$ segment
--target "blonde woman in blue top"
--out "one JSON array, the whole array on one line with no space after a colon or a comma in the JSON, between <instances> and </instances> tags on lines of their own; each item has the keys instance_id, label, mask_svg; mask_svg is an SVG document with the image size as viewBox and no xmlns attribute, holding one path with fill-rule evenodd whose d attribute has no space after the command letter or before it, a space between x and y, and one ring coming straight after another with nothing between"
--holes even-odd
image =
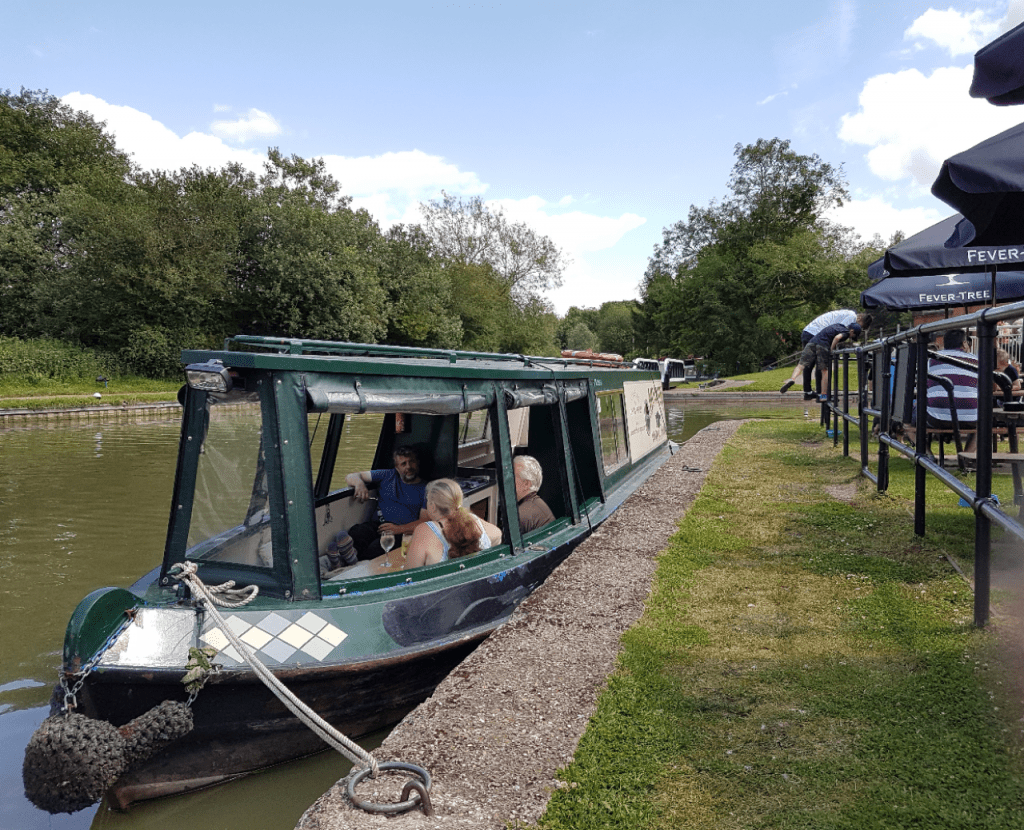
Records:
<instances>
[{"instance_id":1,"label":"blonde woman in blue top","mask_svg":"<svg viewBox=\"0 0 1024 830\"><path fill-rule=\"evenodd\" d=\"M427 512L431 520L416 527L407 550L406 567L418 567L437 563L475 553L501 541L501 532L498 527L470 513L463 504L463 494L458 484L450 479L439 479L428 484L426 488Z\"/></svg>"}]
</instances>

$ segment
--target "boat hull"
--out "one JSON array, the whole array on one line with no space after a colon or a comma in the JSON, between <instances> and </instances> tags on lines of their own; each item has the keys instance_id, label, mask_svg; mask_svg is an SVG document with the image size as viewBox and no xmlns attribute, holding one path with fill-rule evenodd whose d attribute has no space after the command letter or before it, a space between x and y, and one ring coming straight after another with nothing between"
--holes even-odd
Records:
<instances>
[{"instance_id":1,"label":"boat hull","mask_svg":"<svg viewBox=\"0 0 1024 830\"><path fill-rule=\"evenodd\" d=\"M396 591L381 591L381 598L351 607L351 597L318 602L317 614L347 628L345 613L359 613L362 627L386 632L391 651L339 661L296 666L293 662L272 667L275 675L302 701L349 738L356 739L394 724L430 695L436 686L534 591L585 537L578 527L572 537L556 547L507 558L501 569L456 585L443 581L435 590L411 592L406 596L388 596ZM192 705L195 726L191 733L125 773L108 791L108 799L121 810L136 802L202 789L321 751L327 746L261 682L254 672L242 663L212 675ZM79 695L79 712L120 726L166 700L185 700L181 669L117 665L123 645L120 639L88 678ZM248 612L223 612L229 617L310 613L278 609ZM209 632L216 626L208 619L198 623L198 632ZM143 628L149 625L144 610L135 613ZM366 617L378 618L379 625L366 626ZM225 650L216 659L227 659Z\"/></svg>"},{"instance_id":2,"label":"boat hull","mask_svg":"<svg viewBox=\"0 0 1024 830\"><path fill-rule=\"evenodd\" d=\"M108 799L120 809L127 809L133 803L208 787L321 751L328 747L250 672L208 684L193 704L194 730L147 761L125 773L108 792ZM346 736L354 740L392 725L430 695L434 688L478 645L488 632L483 631L446 646L402 658L354 667L337 666L280 674L283 682L300 699ZM163 700L181 698L181 682L149 682L137 677L128 683L114 675L105 679L112 681L88 685L87 714L115 722L124 719L124 713L138 709L144 711Z\"/></svg>"}]
</instances>

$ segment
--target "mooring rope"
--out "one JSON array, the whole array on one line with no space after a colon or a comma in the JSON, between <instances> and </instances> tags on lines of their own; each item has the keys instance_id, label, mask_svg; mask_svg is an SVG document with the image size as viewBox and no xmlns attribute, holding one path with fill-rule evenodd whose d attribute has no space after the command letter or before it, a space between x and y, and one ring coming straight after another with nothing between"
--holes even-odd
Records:
<instances>
[{"instance_id":1,"label":"mooring rope","mask_svg":"<svg viewBox=\"0 0 1024 830\"><path fill-rule=\"evenodd\" d=\"M254 584L243 588L236 588L233 579L219 585L213 586L207 586L202 583L212 602L222 607L233 608L242 607L255 599L259 591L259 586ZM191 572L195 575L196 569L195 563L187 563L191 568ZM227 598L219 598L218 594L223 595Z\"/></svg>"},{"instance_id":2,"label":"mooring rope","mask_svg":"<svg viewBox=\"0 0 1024 830\"><path fill-rule=\"evenodd\" d=\"M371 777L376 778L379 771L378 763L373 755L341 733L298 698L275 676L235 634L217 610L215 606L238 607L252 600L256 595L258 585L243 589L233 589L233 581L211 588L205 585L197 575L197 565L193 562L177 563L168 574L185 583L195 596L206 602L208 610L220 626L227 638L266 685L284 705L323 740L355 764L363 764L371 770ZM251 590L251 594L245 600L232 602L215 597L214 592L240 595Z\"/></svg>"}]
</instances>

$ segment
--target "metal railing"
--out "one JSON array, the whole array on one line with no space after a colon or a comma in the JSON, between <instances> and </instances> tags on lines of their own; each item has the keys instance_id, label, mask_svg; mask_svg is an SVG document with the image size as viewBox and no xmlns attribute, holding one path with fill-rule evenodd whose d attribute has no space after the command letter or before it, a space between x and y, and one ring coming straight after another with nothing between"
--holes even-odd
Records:
<instances>
[{"instance_id":1,"label":"metal railing","mask_svg":"<svg viewBox=\"0 0 1024 830\"><path fill-rule=\"evenodd\" d=\"M833 446L837 446L842 433L843 454L849 456L849 428L839 429L840 423L859 427L861 472L883 492L888 489L890 454L895 451L915 464L914 534L924 536L926 523L925 494L929 475L970 504L975 514L974 545L974 624L980 628L987 624L989 616L991 573L991 530L993 524L1024 543L1024 527L1021 523L1021 493L1015 492L1015 516L1004 513L992 496L994 394L989 384L979 381L976 433L976 464L974 489L944 468L928 451L927 431L928 336L956 328L977 330L978 378L994 378L998 322L1024 316L1024 301L927 323L861 347L836 351L833 355L828 404L823 406L822 421L832 421ZM916 402L914 447L900 440L903 418L893 418L893 353L903 344L916 346L914 394ZM877 470L870 470L870 438L873 430L867 426L872 418L877 420ZM849 391L850 359L855 359L858 382L856 393Z\"/></svg>"}]
</instances>

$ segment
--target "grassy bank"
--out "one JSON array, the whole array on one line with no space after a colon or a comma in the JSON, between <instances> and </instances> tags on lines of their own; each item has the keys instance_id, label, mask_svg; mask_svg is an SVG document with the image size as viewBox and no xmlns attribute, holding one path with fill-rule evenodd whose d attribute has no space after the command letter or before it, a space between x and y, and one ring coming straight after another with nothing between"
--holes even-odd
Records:
<instances>
[{"instance_id":1,"label":"grassy bank","mask_svg":"<svg viewBox=\"0 0 1024 830\"><path fill-rule=\"evenodd\" d=\"M1011 700L995 655L994 633L971 626L973 594L946 556L971 575L973 512L956 507L956 497L936 483L929 488L928 536L919 540L912 530L913 468L901 459L894 462L891 493L880 497L857 474L856 462L840 457L816 425L795 421L748 424L726 448L662 559L644 618L626 635L619 665L570 766L562 774L568 786L556 792L540 825L544 828L943 828L1020 828L1024 822L1024 769L1019 700ZM997 476L996 490L1009 498L1010 483Z\"/></svg>"},{"instance_id":2,"label":"grassy bank","mask_svg":"<svg viewBox=\"0 0 1024 830\"><path fill-rule=\"evenodd\" d=\"M129 405L174 400L180 381L156 380L137 376L126 369L114 356L47 339L27 340L0 337L0 409L56 409L77 408L100 404Z\"/></svg>"},{"instance_id":3,"label":"grassy bank","mask_svg":"<svg viewBox=\"0 0 1024 830\"><path fill-rule=\"evenodd\" d=\"M163 384L167 388L163 391L133 391L121 384L110 384L110 388L103 388L101 384L97 390L101 396L97 399L93 392L51 392L40 390L38 394L25 395L23 389L8 394L0 387L0 410L45 410L74 409L99 405L132 406L157 403L176 400L178 386Z\"/></svg>"},{"instance_id":4,"label":"grassy bank","mask_svg":"<svg viewBox=\"0 0 1024 830\"><path fill-rule=\"evenodd\" d=\"M731 381L747 381L743 387L729 387L728 392L773 392L778 393L782 385L792 375L793 367L784 367L766 371L732 376L727 379ZM851 361L849 381L849 389L855 391L858 387L857 371L855 362ZM789 392L790 395L800 396L802 389L802 382L798 382ZM840 364L840 390L842 390L842 368ZM714 391L715 387L710 387L710 391Z\"/></svg>"}]
</instances>

